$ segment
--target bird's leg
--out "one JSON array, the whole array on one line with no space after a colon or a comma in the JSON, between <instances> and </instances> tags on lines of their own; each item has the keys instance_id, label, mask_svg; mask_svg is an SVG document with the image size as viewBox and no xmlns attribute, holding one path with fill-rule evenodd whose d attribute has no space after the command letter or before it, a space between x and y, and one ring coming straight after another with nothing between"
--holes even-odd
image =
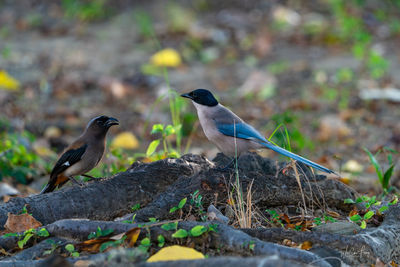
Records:
<instances>
[{"instance_id":1,"label":"bird's leg","mask_svg":"<svg viewBox=\"0 0 400 267\"><path fill-rule=\"evenodd\" d=\"M83 184L75 179L74 177L70 176L68 176L68 179L74 183L80 186L83 186Z\"/></svg>"},{"instance_id":2,"label":"bird's leg","mask_svg":"<svg viewBox=\"0 0 400 267\"><path fill-rule=\"evenodd\" d=\"M99 179L92 176L86 174L82 174L82 176L89 178L90 180L97 179Z\"/></svg>"}]
</instances>

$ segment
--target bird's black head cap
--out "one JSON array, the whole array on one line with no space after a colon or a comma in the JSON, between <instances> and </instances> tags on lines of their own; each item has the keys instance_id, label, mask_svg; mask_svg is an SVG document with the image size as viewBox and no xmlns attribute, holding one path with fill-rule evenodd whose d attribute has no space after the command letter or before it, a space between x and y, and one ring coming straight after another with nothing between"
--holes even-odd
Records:
<instances>
[{"instance_id":1,"label":"bird's black head cap","mask_svg":"<svg viewBox=\"0 0 400 267\"><path fill-rule=\"evenodd\" d=\"M188 98L199 104L212 107L218 105L218 102L210 91L206 89L197 89L193 91L186 94L182 94L181 96L187 98Z\"/></svg>"},{"instance_id":2,"label":"bird's black head cap","mask_svg":"<svg viewBox=\"0 0 400 267\"><path fill-rule=\"evenodd\" d=\"M102 115L92 119L88 124L88 127L86 128L99 131L107 131L111 126L120 124L119 123L119 121L115 118Z\"/></svg>"}]
</instances>

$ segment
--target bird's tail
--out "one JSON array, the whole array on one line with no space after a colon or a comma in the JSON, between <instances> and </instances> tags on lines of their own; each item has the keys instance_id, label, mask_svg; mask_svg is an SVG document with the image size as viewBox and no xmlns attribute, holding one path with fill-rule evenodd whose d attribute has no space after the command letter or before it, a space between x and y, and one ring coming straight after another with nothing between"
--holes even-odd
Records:
<instances>
[{"instance_id":1,"label":"bird's tail","mask_svg":"<svg viewBox=\"0 0 400 267\"><path fill-rule=\"evenodd\" d=\"M270 143L264 142L258 142L262 145L276 152L293 159L301 162L318 170L328 173L332 173L336 174L335 172L327 168L320 165L305 158L293 153L286 150L278 146L274 145Z\"/></svg>"},{"instance_id":2,"label":"bird's tail","mask_svg":"<svg viewBox=\"0 0 400 267\"><path fill-rule=\"evenodd\" d=\"M43 194L51 192L55 190L56 186L56 185L53 184L55 183L49 182L42 190L40 193L41 194Z\"/></svg>"},{"instance_id":3,"label":"bird's tail","mask_svg":"<svg viewBox=\"0 0 400 267\"><path fill-rule=\"evenodd\" d=\"M50 177L49 182L45 186L40 193L41 194L43 194L51 192L55 190L58 184L57 185L58 175L54 176L55 175L51 176Z\"/></svg>"}]
</instances>

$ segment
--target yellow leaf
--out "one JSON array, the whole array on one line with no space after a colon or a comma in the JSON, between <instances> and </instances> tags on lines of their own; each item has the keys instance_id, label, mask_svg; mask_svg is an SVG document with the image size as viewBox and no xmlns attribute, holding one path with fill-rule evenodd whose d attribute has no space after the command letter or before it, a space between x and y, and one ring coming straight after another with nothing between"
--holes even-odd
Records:
<instances>
[{"instance_id":1,"label":"yellow leaf","mask_svg":"<svg viewBox=\"0 0 400 267\"><path fill-rule=\"evenodd\" d=\"M111 147L114 148L135 149L139 147L139 143L136 137L130 132L123 132L119 134L112 140Z\"/></svg>"},{"instance_id":2,"label":"yellow leaf","mask_svg":"<svg viewBox=\"0 0 400 267\"><path fill-rule=\"evenodd\" d=\"M20 85L19 81L10 76L7 72L3 71L0 70L0 89L4 89L12 91L18 90L20 86Z\"/></svg>"},{"instance_id":3,"label":"yellow leaf","mask_svg":"<svg viewBox=\"0 0 400 267\"><path fill-rule=\"evenodd\" d=\"M151 63L157 66L164 67L178 67L181 63L181 58L179 54L176 50L170 48L166 48L158 52L151 57Z\"/></svg>"},{"instance_id":4,"label":"yellow leaf","mask_svg":"<svg viewBox=\"0 0 400 267\"><path fill-rule=\"evenodd\" d=\"M148 259L147 262L169 261L183 260L200 259L204 259L204 255L201 253L191 248L176 245L172 246L163 248L155 254Z\"/></svg>"}]
</instances>

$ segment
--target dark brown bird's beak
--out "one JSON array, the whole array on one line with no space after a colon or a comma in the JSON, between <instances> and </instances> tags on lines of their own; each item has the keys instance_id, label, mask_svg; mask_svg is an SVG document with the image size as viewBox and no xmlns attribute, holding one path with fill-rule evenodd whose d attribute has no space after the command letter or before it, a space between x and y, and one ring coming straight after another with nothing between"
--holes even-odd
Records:
<instances>
[{"instance_id":1,"label":"dark brown bird's beak","mask_svg":"<svg viewBox=\"0 0 400 267\"><path fill-rule=\"evenodd\" d=\"M114 125L119 125L119 122L116 118L110 117L109 118L106 122L106 126L109 127L113 126Z\"/></svg>"},{"instance_id":2,"label":"dark brown bird's beak","mask_svg":"<svg viewBox=\"0 0 400 267\"><path fill-rule=\"evenodd\" d=\"M189 95L191 94L187 93L185 94L181 94L181 97L188 98L193 100L193 97Z\"/></svg>"}]
</instances>

